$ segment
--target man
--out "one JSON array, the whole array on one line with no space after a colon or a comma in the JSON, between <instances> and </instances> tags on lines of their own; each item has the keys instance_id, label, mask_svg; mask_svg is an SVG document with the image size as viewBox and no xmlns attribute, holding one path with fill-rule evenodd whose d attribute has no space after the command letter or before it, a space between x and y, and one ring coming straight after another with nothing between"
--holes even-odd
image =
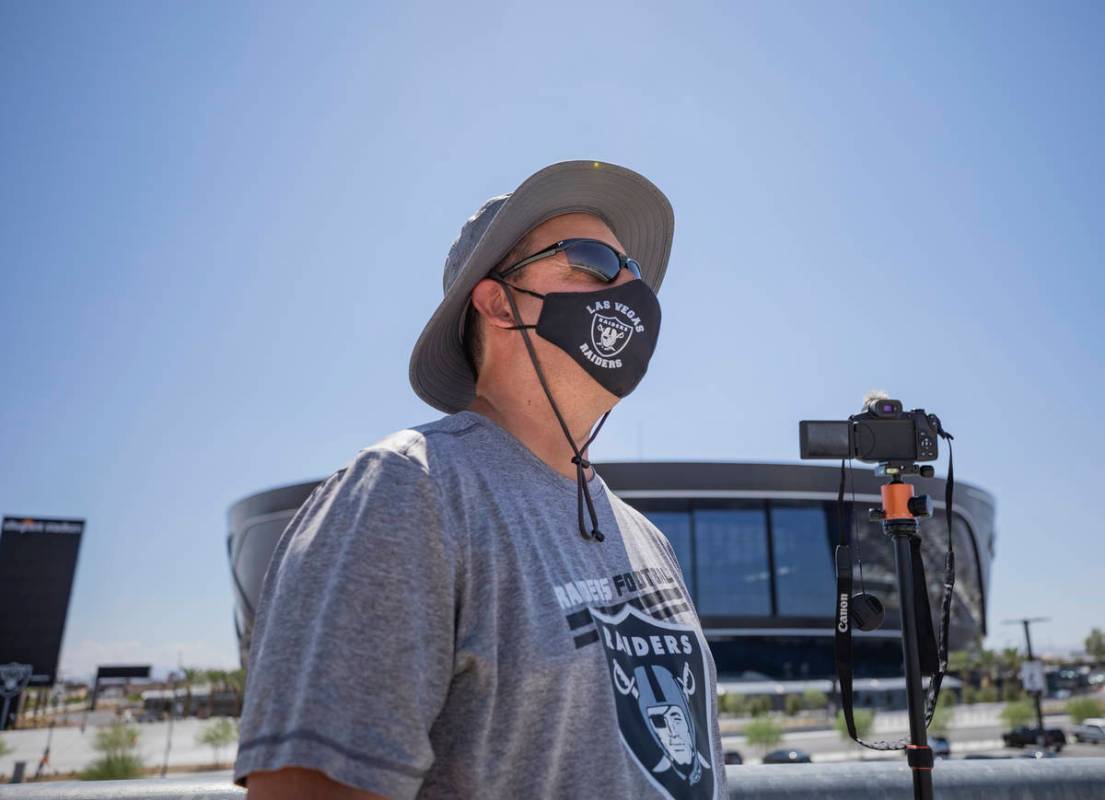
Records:
<instances>
[{"instance_id":1,"label":"man","mask_svg":"<svg viewBox=\"0 0 1105 800\"><path fill-rule=\"evenodd\" d=\"M450 416L385 438L323 483L298 511L275 552L256 620L236 774L254 800L300 797L723 798L726 790L716 717L714 665L669 543L643 516L614 496L590 466L586 448L611 409L644 375L659 332L660 310L655 294L665 271L675 222L668 201L656 187L633 171L599 162L565 162L536 172L512 194L491 199L465 224L445 263L445 296L413 350L410 375L416 394Z\"/></svg>"}]
</instances>

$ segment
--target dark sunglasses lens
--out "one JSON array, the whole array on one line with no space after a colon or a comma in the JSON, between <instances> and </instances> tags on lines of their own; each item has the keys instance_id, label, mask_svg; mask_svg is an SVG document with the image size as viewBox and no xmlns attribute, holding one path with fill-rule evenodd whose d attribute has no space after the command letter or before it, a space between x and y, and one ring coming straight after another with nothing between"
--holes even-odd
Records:
<instances>
[{"instance_id":1,"label":"dark sunglasses lens","mask_svg":"<svg viewBox=\"0 0 1105 800\"><path fill-rule=\"evenodd\" d=\"M633 276L640 279L642 276L641 270L637 261L629 257L626 262L626 267Z\"/></svg>"},{"instance_id":2,"label":"dark sunglasses lens","mask_svg":"<svg viewBox=\"0 0 1105 800\"><path fill-rule=\"evenodd\" d=\"M576 242L567 246L564 251L571 266L591 273L608 282L615 280L620 269L620 261L617 253L610 247L598 242Z\"/></svg>"}]
</instances>

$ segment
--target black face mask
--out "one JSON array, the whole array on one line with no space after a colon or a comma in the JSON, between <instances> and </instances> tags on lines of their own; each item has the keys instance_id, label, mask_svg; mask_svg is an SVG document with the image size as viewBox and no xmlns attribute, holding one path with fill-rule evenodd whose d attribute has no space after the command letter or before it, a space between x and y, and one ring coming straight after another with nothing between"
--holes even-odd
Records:
<instances>
[{"instance_id":1,"label":"black face mask","mask_svg":"<svg viewBox=\"0 0 1105 800\"><path fill-rule=\"evenodd\" d=\"M644 376L657 343L661 318L660 305L654 293L644 281L638 279L614 287L588 292L566 292L542 294L498 281L510 289L543 299L544 303L536 325L522 325L511 300L517 324L513 329L535 329L538 335L566 352L601 386L620 399L634 390Z\"/></svg>"},{"instance_id":2,"label":"black face mask","mask_svg":"<svg viewBox=\"0 0 1105 800\"><path fill-rule=\"evenodd\" d=\"M492 279L504 285L516 324L512 329L520 331L541 386L574 454L571 460L576 467L579 529L582 536L602 543L605 537L598 528L597 514L587 486L585 470L592 465L582 455L593 441L609 415L609 410L604 414L583 446L577 447L569 429L557 407L540 365L528 331L534 328L538 335L565 351L601 386L619 398L628 395L643 378L657 342L660 323L660 305L654 293L642 279L634 280L618 286L590 292L569 292L542 294L514 286L493 275ZM544 300L537 325L523 325L512 291L518 291ZM584 501L591 519L591 531L584 524Z\"/></svg>"}]
</instances>

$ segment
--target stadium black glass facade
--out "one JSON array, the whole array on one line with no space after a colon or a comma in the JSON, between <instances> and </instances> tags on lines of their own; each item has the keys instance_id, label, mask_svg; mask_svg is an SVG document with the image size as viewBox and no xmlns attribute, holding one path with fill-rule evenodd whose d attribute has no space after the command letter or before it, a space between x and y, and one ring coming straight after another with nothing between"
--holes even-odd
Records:
<instances>
[{"instance_id":1,"label":"stadium black glass facade","mask_svg":"<svg viewBox=\"0 0 1105 800\"><path fill-rule=\"evenodd\" d=\"M713 651L721 680L731 681L792 681L830 678L834 673L832 627L835 587L832 558L842 524L836 501L839 470L831 467L737 463L638 462L597 465L610 488L654 522L671 541ZM877 524L867 521L867 508L878 505L879 482L869 470L857 470L843 510L843 524L854 526L866 589L882 598L888 613L882 630L856 637L856 677L882 678L901 675L898 608L892 547ZM244 661L248 648L254 605L268 559L285 524L316 484L312 482L273 490L246 498L231 508L228 547L237 595L236 622ZM994 501L988 493L961 481L956 488L953 534L957 560L957 584L952 610L951 648L956 650L978 640L986 633L986 600L990 565L994 550ZM936 500L937 517L922 522L923 551L934 609L939 607L947 531L943 509L943 480L917 480L918 489Z\"/></svg>"}]
</instances>

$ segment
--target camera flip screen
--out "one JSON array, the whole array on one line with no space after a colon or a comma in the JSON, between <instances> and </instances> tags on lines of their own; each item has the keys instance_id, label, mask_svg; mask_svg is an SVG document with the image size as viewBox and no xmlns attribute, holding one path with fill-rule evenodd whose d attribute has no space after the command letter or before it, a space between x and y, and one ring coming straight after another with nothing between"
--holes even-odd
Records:
<instances>
[{"instance_id":1,"label":"camera flip screen","mask_svg":"<svg viewBox=\"0 0 1105 800\"><path fill-rule=\"evenodd\" d=\"M852 458L852 439L851 435L852 425L851 421L800 421L800 458L805 459Z\"/></svg>"}]
</instances>

